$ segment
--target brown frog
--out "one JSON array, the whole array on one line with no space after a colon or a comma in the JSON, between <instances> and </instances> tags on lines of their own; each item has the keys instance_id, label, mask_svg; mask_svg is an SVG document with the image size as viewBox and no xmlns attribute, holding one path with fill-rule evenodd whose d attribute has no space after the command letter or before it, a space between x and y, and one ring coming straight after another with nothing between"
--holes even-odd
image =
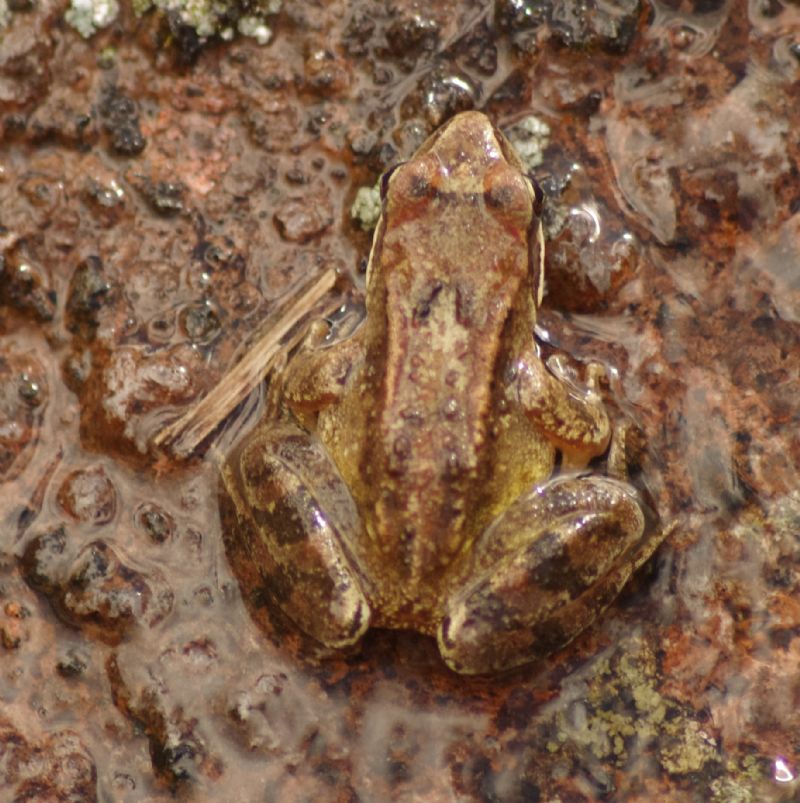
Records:
<instances>
[{"instance_id":1,"label":"brown frog","mask_svg":"<svg viewBox=\"0 0 800 803\"><path fill-rule=\"evenodd\" d=\"M355 644L370 626L410 629L435 636L446 664L462 674L504 670L546 654L570 641L611 602L634 571L654 550L659 538L646 533L645 518L634 489L623 480L586 472L587 463L610 448L611 424L596 385L603 369L589 365L583 389L550 371L541 358L533 333L543 287L542 192L525 174L512 146L481 112L466 112L453 118L426 141L413 158L384 176L382 217L376 231L366 281L366 319L356 333L335 345L302 350L286 370L281 417L264 422L230 454L222 470L222 493L237 525L226 537L239 539L277 604L306 633L331 648Z\"/></svg>"}]
</instances>

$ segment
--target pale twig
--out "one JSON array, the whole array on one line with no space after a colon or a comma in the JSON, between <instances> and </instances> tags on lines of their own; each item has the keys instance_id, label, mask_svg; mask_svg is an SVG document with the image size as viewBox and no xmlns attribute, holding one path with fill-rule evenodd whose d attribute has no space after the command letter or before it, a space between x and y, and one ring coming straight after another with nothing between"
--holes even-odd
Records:
<instances>
[{"instance_id":1,"label":"pale twig","mask_svg":"<svg viewBox=\"0 0 800 803\"><path fill-rule=\"evenodd\" d=\"M219 425L230 413L262 380L279 354L296 346L305 335L305 327L299 327L285 343L285 336L311 313L322 298L334 288L336 277L333 271L326 271L321 277L293 294L272 314L263 322L241 360L230 368L211 391L176 420L164 428L154 437L153 442L156 447L167 449L173 456L184 458L190 455Z\"/></svg>"}]
</instances>

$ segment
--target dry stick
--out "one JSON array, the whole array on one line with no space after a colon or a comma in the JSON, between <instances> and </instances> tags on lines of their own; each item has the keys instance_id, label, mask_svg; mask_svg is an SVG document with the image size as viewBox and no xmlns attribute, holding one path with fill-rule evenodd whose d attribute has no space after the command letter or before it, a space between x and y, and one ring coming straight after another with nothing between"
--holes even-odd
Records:
<instances>
[{"instance_id":1,"label":"dry stick","mask_svg":"<svg viewBox=\"0 0 800 803\"><path fill-rule=\"evenodd\" d=\"M278 317L269 316L253 343L249 346L243 358L230 369L210 392L183 415L160 431L154 438L154 446L166 447L174 456L184 458L190 455L197 447L219 424L262 380L280 350L291 348L301 340L304 334L304 328L299 329L287 344L282 342L285 335L313 310L315 306L334 286L337 277L333 271L326 271L321 277L292 296L278 312Z\"/></svg>"}]
</instances>

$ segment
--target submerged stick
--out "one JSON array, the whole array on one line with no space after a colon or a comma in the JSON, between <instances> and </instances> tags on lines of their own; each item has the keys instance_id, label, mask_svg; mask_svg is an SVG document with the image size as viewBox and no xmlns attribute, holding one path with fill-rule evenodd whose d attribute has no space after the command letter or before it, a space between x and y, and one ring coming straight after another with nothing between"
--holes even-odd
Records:
<instances>
[{"instance_id":1,"label":"submerged stick","mask_svg":"<svg viewBox=\"0 0 800 803\"><path fill-rule=\"evenodd\" d=\"M301 321L310 314L322 298L334 287L336 276L333 271L326 271L322 276L290 296L277 311L263 322L241 360L226 372L214 388L180 417L157 433L153 440L154 446L167 449L173 456L183 458L189 456L251 391L259 384L270 369L277 355L283 350L289 350L299 343L305 333L305 327L299 328L287 342L283 338Z\"/></svg>"}]
</instances>

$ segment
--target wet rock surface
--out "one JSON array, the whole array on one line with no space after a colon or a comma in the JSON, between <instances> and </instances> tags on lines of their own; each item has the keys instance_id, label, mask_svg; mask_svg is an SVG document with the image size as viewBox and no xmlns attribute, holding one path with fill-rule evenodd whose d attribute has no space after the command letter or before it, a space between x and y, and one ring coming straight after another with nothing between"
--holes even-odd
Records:
<instances>
[{"instance_id":1,"label":"wet rock surface","mask_svg":"<svg viewBox=\"0 0 800 803\"><path fill-rule=\"evenodd\" d=\"M41 434L42 422L48 399L48 389L44 368L34 354L21 352L14 340L8 340L5 354L0 354L0 479L7 481L14 479L22 471L31 459Z\"/></svg>"},{"instance_id":2,"label":"wet rock surface","mask_svg":"<svg viewBox=\"0 0 800 803\"><path fill-rule=\"evenodd\" d=\"M66 730L56 731L38 740L30 740L11 722L4 719L0 721L0 751L4 759L0 782L5 790L16 800L78 800L97 801L97 772L95 763L77 733Z\"/></svg>"},{"instance_id":3,"label":"wet rock surface","mask_svg":"<svg viewBox=\"0 0 800 803\"><path fill-rule=\"evenodd\" d=\"M62 510L75 520L101 525L106 524L114 518L117 504L117 491L101 466L72 471L63 481L57 493L57 498Z\"/></svg>"},{"instance_id":4,"label":"wet rock surface","mask_svg":"<svg viewBox=\"0 0 800 803\"><path fill-rule=\"evenodd\" d=\"M62 6L12 4L0 34L0 656L3 661L0 794L4 799L155 800L190 799L451 800L794 800L800 766L797 667L800 660L800 426L800 141L797 137L800 11L795 3L537 2L513 0L472 4L451 1L433 4L283 4L266 47L252 38L214 39L178 16L153 10L139 19L124 5L116 22L85 41L64 23ZM642 473L656 509L675 530L599 623L551 658L502 677L461 679L444 669L433 641L411 633L371 632L357 653L320 652L267 604L270 593L248 556L222 544L232 511L218 510L215 458L207 440L193 460L179 464L153 446L162 428L213 389L291 289L334 268L348 275L356 310L370 238L348 214L359 187L373 187L381 170L408 157L431 130L460 109L484 109L516 141L547 194L548 283L538 331L544 347L606 362L654 457Z\"/></svg>"},{"instance_id":5,"label":"wet rock surface","mask_svg":"<svg viewBox=\"0 0 800 803\"><path fill-rule=\"evenodd\" d=\"M137 624L149 628L158 624L173 607L173 592L158 569L154 567L139 571L127 564L107 542L98 539L87 543L76 552L76 535L63 525L31 538L21 561L22 572L30 585L45 594L62 620L83 628L96 637L117 644L129 628Z\"/></svg>"}]
</instances>

